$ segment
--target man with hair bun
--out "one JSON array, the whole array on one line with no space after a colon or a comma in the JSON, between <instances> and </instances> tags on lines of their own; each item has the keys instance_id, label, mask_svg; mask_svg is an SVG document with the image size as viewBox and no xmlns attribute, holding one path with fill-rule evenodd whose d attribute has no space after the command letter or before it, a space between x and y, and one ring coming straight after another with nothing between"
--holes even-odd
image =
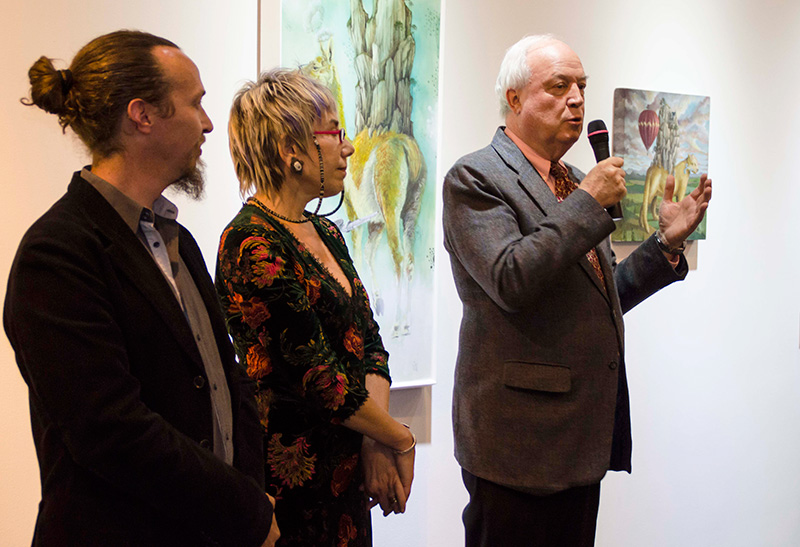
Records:
<instances>
[{"instance_id":1,"label":"man with hair bun","mask_svg":"<svg viewBox=\"0 0 800 547\"><path fill-rule=\"evenodd\" d=\"M502 63L496 88L506 126L498 128L490 145L458 160L446 176L443 191L444 244L449 253L456 285L463 307L453 399L455 451L470 498L463 515L468 547L581 547L594 545L601 479L608 470L631 470L631 439L622 314L663 287L686 276L688 267L682 252L684 241L702 220L711 197L711 180L702 175L697 189L678 203L671 200L675 180L668 179L659 220L660 230L617 265L608 237L616 227L606 208L620 201L626 192L622 158L607 158L585 175L561 159L580 136L584 121L584 91L587 80L580 59L566 44L550 36L529 36L510 47Z\"/></svg>"},{"instance_id":2,"label":"man with hair bun","mask_svg":"<svg viewBox=\"0 0 800 547\"><path fill-rule=\"evenodd\" d=\"M4 326L29 391L32 427L41 473L42 493L33 546L170 546L273 546L279 534L273 515L274 501L264 491L262 436L251 383L236 362L214 288L199 249L191 234L176 221L177 209L161 193L173 184L198 198L202 192L201 145L213 127L201 104L204 91L197 67L174 43L147 33L123 30L96 38L80 50L67 69L58 70L43 56L30 68L30 99L22 101L57 115L62 129L71 128L91 152L92 164L74 174L65 194L25 233L12 266L4 309Z\"/></svg>"}]
</instances>

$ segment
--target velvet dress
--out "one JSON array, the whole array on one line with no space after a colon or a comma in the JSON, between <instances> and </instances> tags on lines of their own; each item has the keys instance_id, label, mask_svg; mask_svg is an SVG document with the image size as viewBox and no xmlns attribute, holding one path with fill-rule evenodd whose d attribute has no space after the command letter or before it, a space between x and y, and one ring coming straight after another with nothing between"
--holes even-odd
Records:
<instances>
[{"instance_id":1,"label":"velvet dress","mask_svg":"<svg viewBox=\"0 0 800 547\"><path fill-rule=\"evenodd\" d=\"M257 401L263 429L267 491L276 497L276 516L281 535L278 545L355 547L371 545L371 526L360 461L362 435L340 424L359 408L368 395L365 383L366 374L377 374L389 379L387 358L364 287L357 274L340 231L330 220L314 216L311 221L349 281L352 297L310 252L278 221L248 200L221 236L215 281L239 361L257 383Z\"/></svg>"}]
</instances>

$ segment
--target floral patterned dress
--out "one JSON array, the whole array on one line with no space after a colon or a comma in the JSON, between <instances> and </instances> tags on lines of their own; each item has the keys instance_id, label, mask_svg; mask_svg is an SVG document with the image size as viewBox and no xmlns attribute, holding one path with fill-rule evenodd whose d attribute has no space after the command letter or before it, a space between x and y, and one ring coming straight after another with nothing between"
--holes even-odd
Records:
<instances>
[{"instance_id":1,"label":"floral patterned dress","mask_svg":"<svg viewBox=\"0 0 800 547\"><path fill-rule=\"evenodd\" d=\"M265 436L267 491L276 496L276 516L282 535L277 545L356 547L371 545L371 526L360 461L362 435L341 425L368 397L364 376L373 372L389 379L387 359L364 287L358 277L341 234L332 222L315 216L311 221L351 284L351 297L329 271L280 223L248 201L222 234L217 262L216 285L239 360L257 383L257 402Z\"/></svg>"}]
</instances>

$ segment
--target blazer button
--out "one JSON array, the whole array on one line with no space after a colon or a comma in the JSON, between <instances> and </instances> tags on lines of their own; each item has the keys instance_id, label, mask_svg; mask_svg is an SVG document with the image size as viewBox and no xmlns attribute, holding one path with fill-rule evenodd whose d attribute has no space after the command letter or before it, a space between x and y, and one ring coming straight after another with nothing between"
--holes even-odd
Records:
<instances>
[{"instance_id":1,"label":"blazer button","mask_svg":"<svg viewBox=\"0 0 800 547\"><path fill-rule=\"evenodd\" d=\"M204 377L202 376L196 376L193 381L194 387L198 389L202 389L205 385L206 381Z\"/></svg>"},{"instance_id":2,"label":"blazer button","mask_svg":"<svg viewBox=\"0 0 800 547\"><path fill-rule=\"evenodd\" d=\"M609 366L610 369L613 370L617 369L617 365L618 366L616 361L611 361L608 366Z\"/></svg>"},{"instance_id":3,"label":"blazer button","mask_svg":"<svg viewBox=\"0 0 800 547\"><path fill-rule=\"evenodd\" d=\"M203 448L211 451L212 445L211 441L207 439L202 439L199 444Z\"/></svg>"}]
</instances>

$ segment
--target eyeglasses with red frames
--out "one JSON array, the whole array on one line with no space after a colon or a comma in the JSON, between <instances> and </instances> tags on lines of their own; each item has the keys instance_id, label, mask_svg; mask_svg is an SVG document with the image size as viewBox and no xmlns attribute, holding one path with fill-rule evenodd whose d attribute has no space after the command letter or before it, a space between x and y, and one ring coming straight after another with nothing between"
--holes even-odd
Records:
<instances>
[{"instance_id":1,"label":"eyeglasses with red frames","mask_svg":"<svg viewBox=\"0 0 800 547\"><path fill-rule=\"evenodd\" d=\"M314 131L313 134L318 135L338 135L340 145L346 137L344 128L339 128L341 129L334 130L318 131Z\"/></svg>"}]
</instances>

